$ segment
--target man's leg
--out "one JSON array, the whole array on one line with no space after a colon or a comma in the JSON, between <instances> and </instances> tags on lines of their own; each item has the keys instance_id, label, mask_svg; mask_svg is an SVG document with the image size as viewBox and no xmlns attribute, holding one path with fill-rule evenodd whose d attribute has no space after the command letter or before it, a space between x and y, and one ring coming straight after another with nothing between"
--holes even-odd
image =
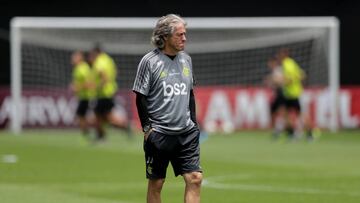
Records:
<instances>
[{"instance_id":1,"label":"man's leg","mask_svg":"<svg viewBox=\"0 0 360 203\"><path fill-rule=\"evenodd\" d=\"M200 203L200 195L202 179L202 173L200 172L190 172L192 173L187 173L183 174L184 179L186 184L185 189L184 202L187 203Z\"/></svg>"},{"instance_id":2,"label":"man's leg","mask_svg":"<svg viewBox=\"0 0 360 203\"><path fill-rule=\"evenodd\" d=\"M174 145L170 142L173 138L174 140L174 136L170 136L159 133L155 131L153 131L147 136L146 140L144 137L144 149L145 155L146 173L146 177L148 180L147 203L161 203L161 193L163 185L165 181L167 168L169 163L169 159L166 150L162 150L166 147L171 147Z\"/></svg>"},{"instance_id":3,"label":"man's leg","mask_svg":"<svg viewBox=\"0 0 360 203\"><path fill-rule=\"evenodd\" d=\"M303 121L304 128L306 135L307 140L309 141L313 141L314 139L313 131L314 127L314 125L311 118L309 114L309 112L305 112L303 111L300 116Z\"/></svg>"},{"instance_id":4,"label":"man's leg","mask_svg":"<svg viewBox=\"0 0 360 203\"><path fill-rule=\"evenodd\" d=\"M107 116L107 121L108 119L109 123L116 127L126 131L126 132L128 135L128 137L132 137L132 131L131 126L132 128L130 121L128 121L126 117L125 117L118 115L112 110Z\"/></svg>"},{"instance_id":5,"label":"man's leg","mask_svg":"<svg viewBox=\"0 0 360 203\"><path fill-rule=\"evenodd\" d=\"M115 113L113 109L107 114L107 120L108 120L110 124L114 125L116 127L123 129L127 128L128 124L127 126L127 120L126 118L119 115Z\"/></svg>"},{"instance_id":6,"label":"man's leg","mask_svg":"<svg viewBox=\"0 0 360 203\"><path fill-rule=\"evenodd\" d=\"M87 136L88 134L88 127L89 125L87 119L87 112L89 108L89 101L87 100L80 100L78 104L78 106L76 111L77 119L79 126L83 134L83 135Z\"/></svg>"},{"instance_id":7,"label":"man's leg","mask_svg":"<svg viewBox=\"0 0 360 203\"><path fill-rule=\"evenodd\" d=\"M96 134L96 140L105 140L106 135L104 126L105 120L102 115L101 115L97 113L96 116L95 124Z\"/></svg>"},{"instance_id":8,"label":"man's leg","mask_svg":"<svg viewBox=\"0 0 360 203\"><path fill-rule=\"evenodd\" d=\"M291 139L295 139L296 137L297 128L298 120L298 116L297 112L292 109L288 109L287 116L287 126L286 131L287 129L288 137Z\"/></svg>"},{"instance_id":9,"label":"man's leg","mask_svg":"<svg viewBox=\"0 0 360 203\"><path fill-rule=\"evenodd\" d=\"M87 136L88 134L88 130L89 132L88 127L88 123L85 116L79 116L78 119L80 128L84 136Z\"/></svg>"},{"instance_id":10,"label":"man's leg","mask_svg":"<svg viewBox=\"0 0 360 203\"><path fill-rule=\"evenodd\" d=\"M155 179L153 180L149 179L148 184L147 199L147 203L161 203L161 192L163 185L165 181L165 179Z\"/></svg>"},{"instance_id":11,"label":"man's leg","mask_svg":"<svg viewBox=\"0 0 360 203\"><path fill-rule=\"evenodd\" d=\"M95 121L94 125L96 130L96 141L100 141L105 139L106 135L104 125L106 121L106 117L107 109L106 101L103 99L98 99L94 110L95 114Z\"/></svg>"}]
</instances>

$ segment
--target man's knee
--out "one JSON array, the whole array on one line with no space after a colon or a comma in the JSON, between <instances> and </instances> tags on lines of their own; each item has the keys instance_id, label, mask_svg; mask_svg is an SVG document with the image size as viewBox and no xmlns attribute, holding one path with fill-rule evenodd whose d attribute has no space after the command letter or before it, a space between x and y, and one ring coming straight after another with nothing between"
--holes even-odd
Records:
<instances>
[{"instance_id":1,"label":"man's knee","mask_svg":"<svg viewBox=\"0 0 360 203\"><path fill-rule=\"evenodd\" d=\"M190 173L184 174L184 176L186 184L196 185L200 186L202 182L203 176L201 172L192 172Z\"/></svg>"},{"instance_id":2,"label":"man's knee","mask_svg":"<svg viewBox=\"0 0 360 203\"><path fill-rule=\"evenodd\" d=\"M163 185L165 181L165 179L155 179L153 180L149 180L148 187L149 185L149 190L156 192L160 192L162 189Z\"/></svg>"}]
</instances>

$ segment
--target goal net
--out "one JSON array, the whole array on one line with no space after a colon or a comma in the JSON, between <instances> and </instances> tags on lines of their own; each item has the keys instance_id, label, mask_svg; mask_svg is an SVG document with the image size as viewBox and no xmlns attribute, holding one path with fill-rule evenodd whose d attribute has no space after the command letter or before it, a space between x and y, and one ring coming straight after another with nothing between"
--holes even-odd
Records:
<instances>
[{"instance_id":1,"label":"goal net","mask_svg":"<svg viewBox=\"0 0 360 203\"><path fill-rule=\"evenodd\" d=\"M331 128L336 130L336 95L339 87L338 64L338 23L336 18L330 17L308 17L304 18L184 18L188 23L187 36L188 42L186 50L192 57L195 75L198 86L203 87L224 87L228 86L255 87L262 87L265 75L269 72L267 68L267 60L271 57L281 48L289 48L292 56L304 70L308 76L305 82L306 88L319 88L328 89L332 96L329 102L335 110L331 112ZM70 64L70 56L73 51L78 50L89 51L97 42L108 53L113 57L118 68L118 74L117 81L120 88L119 92L128 115L132 113L129 102L130 94L138 63L143 55L154 47L150 44L150 37L157 18L91 18L19 17L13 19L11 23L11 53L12 69L11 88L13 108L11 122L11 127L14 132L18 132L28 124L27 115L29 111L24 107L29 100L28 96L36 97L49 95L56 98L61 96L70 101L67 88L71 78L72 68ZM69 106L74 102L68 102Z\"/></svg>"}]
</instances>

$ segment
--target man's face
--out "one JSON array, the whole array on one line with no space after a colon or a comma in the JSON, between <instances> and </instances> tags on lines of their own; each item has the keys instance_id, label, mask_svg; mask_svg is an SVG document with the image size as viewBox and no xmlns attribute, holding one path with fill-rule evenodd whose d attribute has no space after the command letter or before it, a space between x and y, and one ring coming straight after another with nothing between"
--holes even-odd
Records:
<instances>
[{"instance_id":1,"label":"man's face","mask_svg":"<svg viewBox=\"0 0 360 203\"><path fill-rule=\"evenodd\" d=\"M92 65L94 62L97 55L94 51L90 51L89 55L88 56L88 62Z\"/></svg>"},{"instance_id":2,"label":"man's face","mask_svg":"<svg viewBox=\"0 0 360 203\"><path fill-rule=\"evenodd\" d=\"M72 65L76 65L82 61L83 60L83 56L81 52L76 52L72 54L71 59L71 63Z\"/></svg>"},{"instance_id":3,"label":"man's face","mask_svg":"<svg viewBox=\"0 0 360 203\"><path fill-rule=\"evenodd\" d=\"M267 64L270 69L274 69L279 65L277 61L273 59L271 60L269 60Z\"/></svg>"},{"instance_id":4,"label":"man's face","mask_svg":"<svg viewBox=\"0 0 360 203\"><path fill-rule=\"evenodd\" d=\"M184 25L180 23L180 24L177 25L173 34L167 38L166 45L169 50L175 53L184 50L185 46L186 38L186 29Z\"/></svg>"}]
</instances>

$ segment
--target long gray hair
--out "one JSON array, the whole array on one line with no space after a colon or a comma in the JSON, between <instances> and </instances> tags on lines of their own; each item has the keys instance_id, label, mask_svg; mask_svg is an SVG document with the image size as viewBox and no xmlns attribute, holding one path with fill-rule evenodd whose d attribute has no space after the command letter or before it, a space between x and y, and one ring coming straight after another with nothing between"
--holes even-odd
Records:
<instances>
[{"instance_id":1,"label":"long gray hair","mask_svg":"<svg viewBox=\"0 0 360 203\"><path fill-rule=\"evenodd\" d=\"M185 26L188 24L179 16L174 14L169 14L165 16L163 16L158 20L156 25L153 31L151 39L151 43L155 46L160 49L163 49L165 45L165 38L172 35L175 30L176 24L177 26L180 22L181 23Z\"/></svg>"}]
</instances>

